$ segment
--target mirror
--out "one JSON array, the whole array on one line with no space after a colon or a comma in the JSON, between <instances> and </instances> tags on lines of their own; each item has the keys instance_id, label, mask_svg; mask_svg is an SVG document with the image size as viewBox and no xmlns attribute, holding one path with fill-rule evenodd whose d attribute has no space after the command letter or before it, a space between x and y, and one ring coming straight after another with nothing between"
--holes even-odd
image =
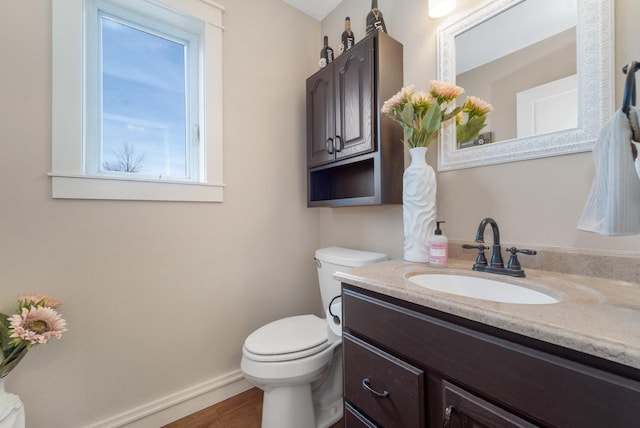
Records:
<instances>
[{"instance_id":1,"label":"mirror","mask_svg":"<svg viewBox=\"0 0 640 428\"><path fill-rule=\"evenodd\" d=\"M465 88L467 94L478 96L493 104L494 108L482 133L492 141L486 144L455 142L455 124L444 127L440 135L438 155L438 171L445 171L591 150L601 128L613 112L613 78L612 74L613 54L613 0L490 0L461 18L444 24L438 31L438 79L455 83ZM486 34L494 39L484 39Z\"/></svg>"}]
</instances>

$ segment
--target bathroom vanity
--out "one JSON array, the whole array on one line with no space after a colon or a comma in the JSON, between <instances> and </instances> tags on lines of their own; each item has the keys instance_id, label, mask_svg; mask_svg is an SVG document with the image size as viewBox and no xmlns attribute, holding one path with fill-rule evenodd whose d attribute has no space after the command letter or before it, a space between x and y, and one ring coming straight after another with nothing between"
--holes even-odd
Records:
<instances>
[{"instance_id":1,"label":"bathroom vanity","mask_svg":"<svg viewBox=\"0 0 640 428\"><path fill-rule=\"evenodd\" d=\"M410 281L410 276L427 273L448 273L495 279L495 275L471 272L467 262L450 264L449 269L431 269L424 265L391 261L335 275L343 282L343 340L345 383L345 419L347 427L459 427L463 426L512 427L634 427L640 425L640 288L638 284L529 270L525 280L503 279L550 294L560 302L552 304L509 304L471 298L429 290Z\"/></svg>"}]
</instances>

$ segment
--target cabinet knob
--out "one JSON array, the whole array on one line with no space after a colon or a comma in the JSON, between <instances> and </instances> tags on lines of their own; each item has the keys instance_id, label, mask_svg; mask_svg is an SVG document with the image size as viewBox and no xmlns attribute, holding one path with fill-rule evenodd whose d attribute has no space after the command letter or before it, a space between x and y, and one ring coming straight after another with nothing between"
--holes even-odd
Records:
<instances>
[{"instance_id":1,"label":"cabinet knob","mask_svg":"<svg viewBox=\"0 0 640 428\"><path fill-rule=\"evenodd\" d=\"M370 385L370 381L367 377L362 380L362 385L364 389L375 397L378 398L385 399L389 397L389 392L385 390L381 393L373 389Z\"/></svg>"},{"instance_id":2,"label":"cabinet knob","mask_svg":"<svg viewBox=\"0 0 640 428\"><path fill-rule=\"evenodd\" d=\"M455 407L453 405L449 405L445 410L444 416L443 427L444 428L449 428L450 424L451 418L452 413Z\"/></svg>"},{"instance_id":3,"label":"cabinet knob","mask_svg":"<svg viewBox=\"0 0 640 428\"><path fill-rule=\"evenodd\" d=\"M325 147L328 154L333 154L334 147L333 140L332 138L328 138L325 144Z\"/></svg>"}]
</instances>

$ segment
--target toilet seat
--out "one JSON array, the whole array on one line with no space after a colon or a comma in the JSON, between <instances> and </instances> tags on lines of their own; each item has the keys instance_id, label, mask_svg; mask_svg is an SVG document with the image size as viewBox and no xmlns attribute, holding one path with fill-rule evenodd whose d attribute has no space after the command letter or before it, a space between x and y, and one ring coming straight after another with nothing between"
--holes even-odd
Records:
<instances>
[{"instance_id":1,"label":"toilet seat","mask_svg":"<svg viewBox=\"0 0 640 428\"><path fill-rule=\"evenodd\" d=\"M300 315L277 320L263 326L247 337L243 347L243 354L248 358L255 361L273 362L288 361L313 355L331 346L328 337L326 320L313 315Z\"/></svg>"}]
</instances>

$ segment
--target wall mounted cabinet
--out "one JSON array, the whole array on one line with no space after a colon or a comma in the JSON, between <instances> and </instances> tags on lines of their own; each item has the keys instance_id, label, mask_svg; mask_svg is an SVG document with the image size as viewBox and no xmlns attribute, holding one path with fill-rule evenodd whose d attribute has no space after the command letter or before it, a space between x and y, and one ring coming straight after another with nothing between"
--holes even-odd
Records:
<instances>
[{"instance_id":1,"label":"wall mounted cabinet","mask_svg":"<svg viewBox=\"0 0 640 428\"><path fill-rule=\"evenodd\" d=\"M394 94L402 87L403 63L402 45L384 33L376 31L366 37L331 63L308 78L306 83L307 105L307 156L308 206L334 206L402 203L402 175L404 167L403 129L380 113L383 102Z\"/></svg>"},{"instance_id":2,"label":"wall mounted cabinet","mask_svg":"<svg viewBox=\"0 0 640 428\"><path fill-rule=\"evenodd\" d=\"M537 340L344 284L343 289L343 349L345 385L345 419L347 428L384 426L401 428L440 427L570 427L590 428L638 426L640 419L640 370Z\"/></svg>"}]
</instances>

